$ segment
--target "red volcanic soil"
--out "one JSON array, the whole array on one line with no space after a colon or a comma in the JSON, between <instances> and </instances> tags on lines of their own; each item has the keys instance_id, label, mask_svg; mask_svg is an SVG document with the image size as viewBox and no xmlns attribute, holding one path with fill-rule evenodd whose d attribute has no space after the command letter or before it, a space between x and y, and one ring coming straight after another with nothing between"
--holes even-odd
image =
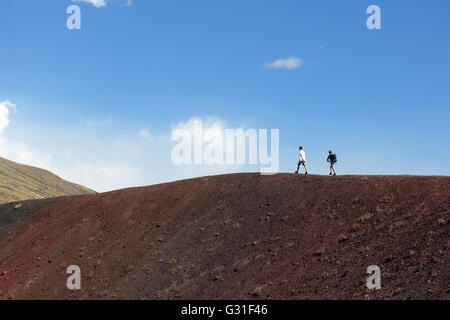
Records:
<instances>
[{"instance_id":1,"label":"red volcanic soil","mask_svg":"<svg viewBox=\"0 0 450 320\"><path fill-rule=\"evenodd\" d=\"M108 193L23 202L21 207L15 209L17 203L0 206L0 298L31 299L450 299L449 226L450 177L382 176L310 176L287 174L264 176L257 174L236 174L201 178L140 188L121 190ZM66 288L68 265L79 265L82 274L81 290L74 292ZM366 268L377 264L381 270L381 290L366 289Z\"/></svg>"}]
</instances>

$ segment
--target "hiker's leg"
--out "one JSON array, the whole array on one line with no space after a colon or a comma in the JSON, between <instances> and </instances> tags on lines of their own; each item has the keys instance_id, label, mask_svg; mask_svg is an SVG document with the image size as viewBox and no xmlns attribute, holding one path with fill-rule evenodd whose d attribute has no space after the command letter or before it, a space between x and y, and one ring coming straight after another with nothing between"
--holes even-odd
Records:
<instances>
[{"instance_id":1,"label":"hiker's leg","mask_svg":"<svg viewBox=\"0 0 450 320\"><path fill-rule=\"evenodd\" d=\"M297 165L297 168L296 173L298 173L300 166L300 160Z\"/></svg>"},{"instance_id":2,"label":"hiker's leg","mask_svg":"<svg viewBox=\"0 0 450 320\"><path fill-rule=\"evenodd\" d=\"M303 163L303 164L305 168L305 172L308 172L308 170L306 162Z\"/></svg>"}]
</instances>

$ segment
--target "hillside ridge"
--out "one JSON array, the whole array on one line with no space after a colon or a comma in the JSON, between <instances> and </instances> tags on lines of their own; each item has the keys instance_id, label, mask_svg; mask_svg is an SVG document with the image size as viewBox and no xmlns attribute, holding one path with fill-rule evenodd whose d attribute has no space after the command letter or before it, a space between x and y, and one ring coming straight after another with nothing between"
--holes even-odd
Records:
<instances>
[{"instance_id":1,"label":"hillside ridge","mask_svg":"<svg viewBox=\"0 0 450 320\"><path fill-rule=\"evenodd\" d=\"M4 203L34 199L39 199L64 196L69 195L85 194L94 193L94 191L80 185L68 182L47 170L31 166L20 164L0 157L0 203Z\"/></svg>"},{"instance_id":2,"label":"hillside ridge","mask_svg":"<svg viewBox=\"0 0 450 320\"><path fill-rule=\"evenodd\" d=\"M0 298L38 299L449 299L449 228L450 178L418 176L324 176L284 174L265 176L254 173L242 173L191 179L158 185L120 190L107 193L28 201L18 208L13 204L0 205ZM78 265L82 273L82 290L73 292L66 288L68 265ZM372 264L381 268L382 290L370 290L365 286L367 268Z\"/></svg>"}]
</instances>

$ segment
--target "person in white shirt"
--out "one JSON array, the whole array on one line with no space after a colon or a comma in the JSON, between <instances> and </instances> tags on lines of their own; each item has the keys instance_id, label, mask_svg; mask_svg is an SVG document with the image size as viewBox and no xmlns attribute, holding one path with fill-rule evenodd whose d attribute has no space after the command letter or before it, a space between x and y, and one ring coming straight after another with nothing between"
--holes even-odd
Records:
<instances>
[{"instance_id":1,"label":"person in white shirt","mask_svg":"<svg viewBox=\"0 0 450 320\"><path fill-rule=\"evenodd\" d=\"M299 169L302 164L305 168L305 174L308 174L308 171L306 163L306 156L305 151L304 151L302 146L300 146L299 149L299 159L296 172L294 173L298 174Z\"/></svg>"}]
</instances>

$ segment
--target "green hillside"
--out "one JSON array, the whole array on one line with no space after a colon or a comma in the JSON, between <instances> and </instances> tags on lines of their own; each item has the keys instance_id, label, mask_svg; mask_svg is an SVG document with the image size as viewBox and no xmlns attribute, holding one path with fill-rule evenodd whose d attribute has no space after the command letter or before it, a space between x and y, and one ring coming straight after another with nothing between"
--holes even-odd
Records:
<instances>
[{"instance_id":1,"label":"green hillside","mask_svg":"<svg viewBox=\"0 0 450 320\"><path fill-rule=\"evenodd\" d=\"M70 195L95 193L95 192L82 186L65 181L54 174L46 170L13 162L0 157L0 203L5 203L33 199L38 199L47 198Z\"/></svg>"}]
</instances>

